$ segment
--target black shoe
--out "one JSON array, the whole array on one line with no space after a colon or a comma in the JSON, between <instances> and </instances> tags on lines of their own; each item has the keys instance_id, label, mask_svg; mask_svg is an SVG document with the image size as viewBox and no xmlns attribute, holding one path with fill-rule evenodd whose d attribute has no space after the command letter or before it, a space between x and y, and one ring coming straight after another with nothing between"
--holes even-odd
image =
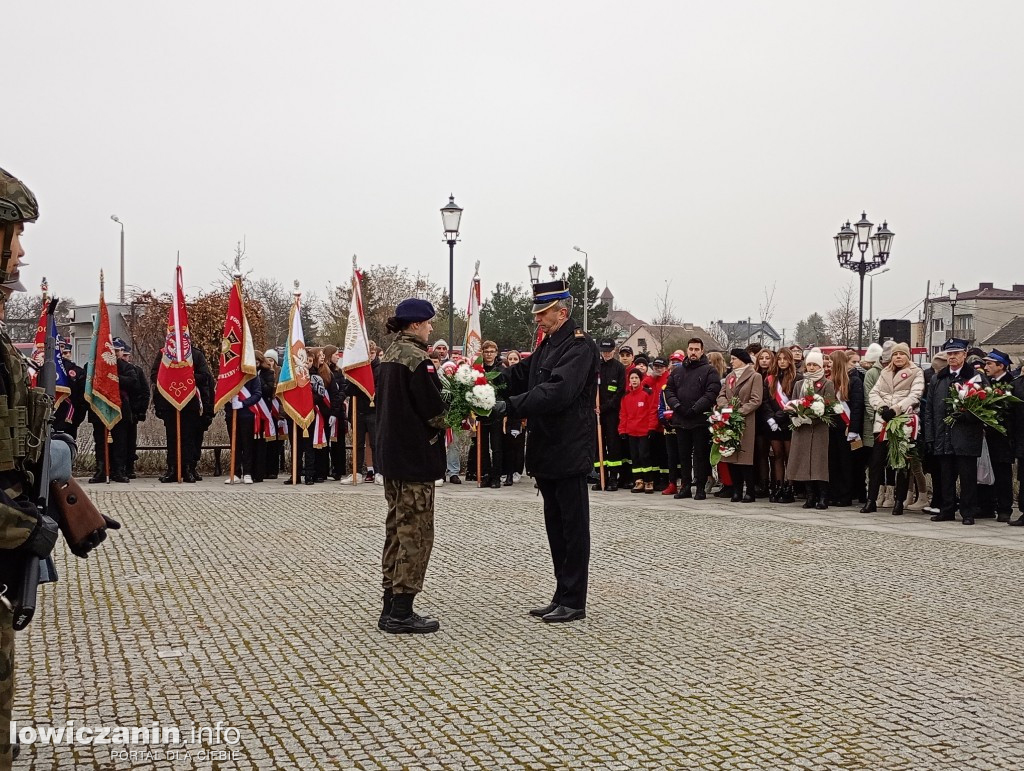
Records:
<instances>
[{"instance_id":1,"label":"black shoe","mask_svg":"<svg viewBox=\"0 0 1024 771\"><path fill-rule=\"evenodd\" d=\"M117 475L110 478L112 482L123 483L130 483L130 479L126 476L122 475Z\"/></svg>"},{"instance_id":2,"label":"black shoe","mask_svg":"<svg viewBox=\"0 0 1024 771\"><path fill-rule=\"evenodd\" d=\"M536 617L542 617L552 612L560 606L557 602L552 601L547 606L535 608L528 611L529 615Z\"/></svg>"},{"instance_id":3,"label":"black shoe","mask_svg":"<svg viewBox=\"0 0 1024 771\"><path fill-rule=\"evenodd\" d=\"M814 508L817 510L826 510L829 508L829 504L823 501L819 501L819 502L815 504Z\"/></svg>"},{"instance_id":4,"label":"black shoe","mask_svg":"<svg viewBox=\"0 0 1024 771\"><path fill-rule=\"evenodd\" d=\"M563 605L559 605L553 610L542 617L542 620L547 623L561 623L584 619L587 617L584 609L574 609Z\"/></svg>"},{"instance_id":5,"label":"black shoe","mask_svg":"<svg viewBox=\"0 0 1024 771\"><path fill-rule=\"evenodd\" d=\"M314 485L315 481L312 479L307 478L304 483L305 485L310 486Z\"/></svg>"},{"instance_id":6,"label":"black shoe","mask_svg":"<svg viewBox=\"0 0 1024 771\"><path fill-rule=\"evenodd\" d=\"M741 501L743 503L753 503L757 501L754 495L748 492L748 493L742 496Z\"/></svg>"},{"instance_id":7,"label":"black shoe","mask_svg":"<svg viewBox=\"0 0 1024 771\"><path fill-rule=\"evenodd\" d=\"M452 475L448 480L450 484L462 484L462 480L460 479L458 475Z\"/></svg>"},{"instance_id":8,"label":"black shoe","mask_svg":"<svg viewBox=\"0 0 1024 771\"><path fill-rule=\"evenodd\" d=\"M809 495L806 499L802 506L803 509L811 509L815 508L816 503L816 499L812 496Z\"/></svg>"},{"instance_id":9,"label":"black shoe","mask_svg":"<svg viewBox=\"0 0 1024 771\"><path fill-rule=\"evenodd\" d=\"M592 491L601 491L602 489L600 482L599 480L598 482L594 483L591 488Z\"/></svg>"},{"instance_id":10,"label":"black shoe","mask_svg":"<svg viewBox=\"0 0 1024 771\"><path fill-rule=\"evenodd\" d=\"M731 485L727 485L721 487L718 491L714 493L714 497L719 498L730 498L733 494L733 488Z\"/></svg>"},{"instance_id":11,"label":"black shoe","mask_svg":"<svg viewBox=\"0 0 1024 771\"><path fill-rule=\"evenodd\" d=\"M839 507L852 507L853 503L852 499L843 499L836 502L835 505Z\"/></svg>"},{"instance_id":12,"label":"black shoe","mask_svg":"<svg viewBox=\"0 0 1024 771\"><path fill-rule=\"evenodd\" d=\"M904 514L904 502L895 502L892 509L891 514L894 516L899 516Z\"/></svg>"},{"instance_id":13,"label":"black shoe","mask_svg":"<svg viewBox=\"0 0 1024 771\"><path fill-rule=\"evenodd\" d=\"M784 504L795 503L795 498L792 486L788 484L783 486L778 502Z\"/></svg>"},{"instance_id":14,"label":"black shoe","mask_svg":"<svg viewBox=\"0 0 1024 771\"><path fill-rule=\"evenodd\" d=\"M490 489L501 489L502 485L502 481L500 477L496 477L491 480L490 485Z\"/></svg>"},{"instance_id":15,"label":"black shoe","mask_svg":"<svg viewBox=\"0 0 1024 771\"><path fill-rule=\"evenodd\" d=\"M203 478L200 474L196 469L191 469L191 476L195 482L202 482Z\"/></svg>"},{"instance_id":16,"label":"black shoe","mask_svg":"<svg viewBox=\"0 0 1024 771\"><path fill-rule=\"evenodd\" d=\"M1007 514L999 514L997 517L997 523L1006 523L1010 522L1010 514L1006 513Z\"/></svg>"},{"instance_id":17,"label":"black shoe","mask_svg":"<svg viewBox=\"0 0 1024 771\"><path fill-rule=\"evenodd\" d=\"M977 519L992 519L996 518L995 512L991 511L987 511L985 512L976 514L975 517Z\"/></svg>"},{"instance_id":18,"label":"black shoe","mask_svg":"<svg viewBox=\"0 0 1024 771\"><path fill-rule=\"evenodd\" d=\"M489 487L491 480L489 475L485 475L480 480L480 487Z\"/></svg>"},{"instance_id":19,"label":"black shoe","mask_svg":"<svg viewBox=\"0 0 1024 771\"><path fill-rule=\"evenodd\" d=\"M436 619L421 617L412 610L414 595L409 594L394 595L390 614L385 618L383 631L390 634L424 634L438 632L440 624Z\"/></svg>"},{"instance_id":20,"label":"black shoe","mask_svg":"<svg viewBox=\"0 0 1024 771\"><path fill-rule=\"evenodd\" d=\"M137 477L136 472L132 471L127 474L128 479L136 479Z\"/></svg>"},{"instance_id":21,"label":"black shoe","mask_svg":"<svg viewBox=\"0 0 1024 771\"><path fill-rule=\"evenodd\" d=\"M511 487L514 483L513 478L511 474L506 476L502 486Z\"/></svg>"},{"instance_id":22,"label":"black shoe","mask_svg":"<svg viewBox=\"0 0 1024 771\"><path fill-rule=\"evenodd\" d=\"M619 488L618 484L616 480L610 480L605 490L609 492L616 492Z\"/></svg>"},{"instance_id":23,"label":"black shoe","mask_svg":"<svg viewBox=\"0 0 1024 771\"><path fill-rule=\"evenodd\" d=\"M1024 526L1024 514L1022 514L1017 520L1013 520L1009 522L1009 526Z\"/></svg>"},{"instance_id":24,"label":"black shoe","mask_svg":"<svg viewBox=\"0 0 1024 771\"><path fill-rule=\"evenodd\" d=\"M283 482L284 485L292 485L293 483L292 478L290 477ZM301 477L299 477L299 481L301 484Z\"/></svg>"},{"instance_id":25,"label":"black shoe","mask_svg":"<svg viewBox=\"0 0 1024 771\"><path fill-rule=\"evenodd\" d=\"M937 514L930 517L930 521L936 522L955 521L955 515L949 515Z\"/></svg>"},{"instance_id":26,"label":"black shoe","mask_svg":"<svg viewBox=\"0 0 1024 771\"><path fill-rule=\"evenodd\" d=\"M106 477L102 475L96 474L88 479L88 484L97 484L106 482Z\"/></svg>"},{"instance_id":27,"label":"black shoe","mask_svg":"<svg viewBox=\"0 0 1024 771\"><path fill-rule=\"evenodd\" d=\"M738 503L742 501L743 497L744 497L737 488L733 493L729 501L733 503Z\"/></svg>"},{"instance_id":28,"label":"black shoe","mask_svg":"<svg viewBox=\"0 0 1024 771\"><path fill-rule=\"evenodd\" d=\"M705 491L702 486L694 492L693 497L694 500L706 500L707 496Z\"/></svg>"},{"instance_id":29,"label":"black shoe","mask_svg":"<svg viewBox=\"0 0 1024 771\"><path fill-rule=\"evenodd\" d=\"M860 509L860 513L866 514L867 513L873 513L877 512L877 505L875 501L869 501Z\"/></svg>"},{"instance_id":30,"label":"black shoe","mask_svg":"<svg viewBox=\"0 0 1024 771\"><path fill-rule=\"evenodd\" d=\"M674 494L673 499L687 499L693 497L693 495L689 487L690 486L683 486ZM703 490L700 490L699 493L703 493Z\"/></svg>"},{"instance_id":31,"label":"black shoe","mask_svg":"<svg viewBox=\"0 0 1024 771\"><path fill-rule=\"evenodd\" d=\"M466 481L468 482L473 481L477 481L477 475L474 473L467 473L465 477Z\"/></svg>"},{"instance_id":32,"label":"black shoe","mask_svg":"<svg viewBox=\"0 0 1024 771\"><path fill-rule=\"evenodd\" d=\"M973 518L963 518L962 520L962 524L965 525L974 525L975 523L975 519Z\"/></svg>"},{"instance_id":33,"label":"black shoe","mask_svg":"<svg viewBox=\"0 0 1024 771\"><path fill-rule=\"evenodd\" d=\"M159 478L159 483L172 483L177 481L176 474L171 474L169 472Z\"/></svg>"}]
</instances>

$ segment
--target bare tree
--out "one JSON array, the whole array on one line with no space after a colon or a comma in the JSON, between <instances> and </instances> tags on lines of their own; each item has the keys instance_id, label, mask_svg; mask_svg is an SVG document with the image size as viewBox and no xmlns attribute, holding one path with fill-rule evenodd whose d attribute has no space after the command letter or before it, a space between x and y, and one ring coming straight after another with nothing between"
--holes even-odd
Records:
<instances>
[{"instance_id":1,"label":"bare tree","mask_svg":"<svg viewBox=\"0 0 1024 771\"><path fill-rule=\"evenodd\" d=\"M254 272L251 268L243 270L241 266L246 258L246 249L245 238L243 235L243 240L236 243L235 256L231 262L223 261L219 264L218 271L223 278L223 286L229 287L233 281L235 271L237 270L243 274L243 280L247 279Z\"/></svg>"},{"instance_id":2,"label":"bare tree","mask_svg":"<svg viewBox=\"0 0 1024 771\"><path fill-rule=\"evenodd\" d=\"M763 288L764 299L759 308L762 325L770 325L774 316L776 310L774 298L776 290L776 283L773 282L770 291L767 286Z\"/></svg>"},{"instance_id":3,"label":"bare tree","mask_svg":"<svg viewBox=\"0 0 1024 771\"><path fill-rule=\"evenodd\" d=\"M826 314L826 327L828 334L837 345L850 346L856 341L858 328L858 308L854 296L853 284L848 284L844 289L839 291L836 296L838 305Z\"/></svg>"},{"instance_id":4,"label":"bare tree","mask_svg":"<svg viewBox=\"0 0 1024 771\"><path fill-rule=\"evenodd\" d=\"M664 352L665 343L668 338L678 333L678 328L682 323L681 319L677 316L674 304L670 292L672 281L666 278L663 292L655 298L655 316L652 320L650 327L654 338L658 341L658 348L659 354Z\"/></svg>"}]
</instances>

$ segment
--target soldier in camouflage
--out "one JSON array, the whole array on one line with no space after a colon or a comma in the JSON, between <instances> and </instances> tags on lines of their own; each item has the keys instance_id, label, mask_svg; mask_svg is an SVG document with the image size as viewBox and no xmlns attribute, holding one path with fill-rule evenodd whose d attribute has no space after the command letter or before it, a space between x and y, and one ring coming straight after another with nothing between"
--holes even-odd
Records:
<instances>
[{"instance_id":1,"label":"soldier in camouflage","mask_svg":"<svg viewBox=\"0 0 1024 771\"><path fill-rule=\"evenodd\" d=\"M421 591L433 543L434 527L434 481L442 477L445 469L444 412L440 382L433 362L427 355L427 341L432 330L433 307L428 301L412 298L399 303L395 315L387 321L388 331L399 333L386 352L376 374L377 444L375 451L375 470L383 475L388 510L382 563L384 598L378 628L392 634L429 633L439 630L439 621L422 617L412 611L414 596Z\"/></svg>"},{"instance_id":2,"label":"soldier in camouflage","mask_svg":"<svg viewBox=\"0 0 1024 771\"><path fill-rule=\"evenodd\" d=\"M0 168L0 225L3 229L0 263L0 771L9 769L18 749L10 744L10 723L12 718L15 661L13 604L18 602L18 588L30 562L47 558L55 545L58 529L55 519L40 510L38 485L43 457L49 457L49 479L62 484L71 478L74 441L64 433L44 438L52 409L52 398L41 389L31 387L25 361L13 346L2 323L6 300L13 291L24 291L19 274L19 262L24 253L21 243L25 223L35 222L39 214L35 196L17 179ZM75 553L82 556L105 535L97 530L95 543Z\"/></svg>"}]
</instances>

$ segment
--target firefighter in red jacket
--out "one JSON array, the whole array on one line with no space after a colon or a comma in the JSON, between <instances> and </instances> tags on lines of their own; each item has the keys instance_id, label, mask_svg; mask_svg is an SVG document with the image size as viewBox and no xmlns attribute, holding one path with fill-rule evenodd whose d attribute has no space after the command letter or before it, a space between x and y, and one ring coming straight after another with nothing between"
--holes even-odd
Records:
<instances>
[{"instance_id":1,"label":"firefighter in red jacket","mask_svg":"<svg viewBox=\"0 0 1024 771\"><path fill-rule=\"evenodd\" d=\"M658 400L650 382L643 382L640 371L635 368L629 375L628 381L629 385L620 407L619 433L629 445L630 455L633 460L634 485L631 492L653 494L656 473L651 456L651 434L656 432L658 424L657 412Z\"/></svg>"}]
</instances>

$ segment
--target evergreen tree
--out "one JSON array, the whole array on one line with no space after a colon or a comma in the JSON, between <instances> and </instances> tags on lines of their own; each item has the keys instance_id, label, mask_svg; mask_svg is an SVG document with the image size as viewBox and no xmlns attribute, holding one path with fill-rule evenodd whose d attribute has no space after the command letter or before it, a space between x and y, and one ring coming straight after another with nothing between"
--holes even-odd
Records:
<instances>
[{"instance_id":1,"label":"evergreen tree","mask_svg":"<svg viewBox=\"0 0 1024 771\"><path fill-rule=\"evenodd\" d=\"M501 350L515 349L527 351L531 349L536 329L531 311L532 305L532 292L527 292L523 285L512 285L508 283L499 283L481 308L481 330L484 340L493 340Z\"/></svg>"}]
</instances>

